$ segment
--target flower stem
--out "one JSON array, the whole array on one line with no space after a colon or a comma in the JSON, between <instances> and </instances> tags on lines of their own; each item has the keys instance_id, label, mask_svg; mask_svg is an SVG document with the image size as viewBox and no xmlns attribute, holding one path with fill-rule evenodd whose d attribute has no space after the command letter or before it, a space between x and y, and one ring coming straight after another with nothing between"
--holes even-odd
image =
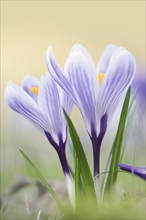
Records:
<instances>
[{"instance_id":1,"label":"flower stem","mask_svg":"<svg viewBox=\"0 0 146 220\"><path fill-rule=\"evenodd\" d=\"M94 170L94 177L95 177L99 174L100 170L100 148L102 140L98 137L98 139L97 137L94 141L94 138L92 142L93 150L93 156Z\"/></svg>"},{"instance_id":2,"label":"flower stem","mask_svg":"<svg viewBox=\"0 0 146 220\"><path fill-rule=\"evenodd\" d=\"M100 178L98 174L100 173L100 150L102 141L105 133L101 133L97 136L99 137L94 137L94 138L92 137L93 154L94 172L94 184L97 198L99 199L101 197L100 186Z\"/></svg>"},{"instance_id":3,"label":"flower stem","mask_svg":"<svg viewBox=\"0 0 146 220\"><path fill-rule=\"evenodd\" d=\"M100 131L98 136L97 137L96 131L93 125L92 129L92 133L91 138L93 149L93 153L94 173L94 177L96 177L100 172L100 150L103 139L106 132L107 124L107 114L106 114L102 116L100 122Z\"/></svg>"},{"instance_id":4,"label":"flower stem","mask_svg":"<svg viewBox=\"0 0 146 220\"><path fill-rule=\"evenodd\" d=\"M59 149L55 150L57 151L59 159L60 159L60 162L65 176L66 174L69 175L70 175L70 172L68 164L65 153L65 149Z\"/></svg>"},{"instance_id":5,"label":"flower stem","mask_svg":"<svg viewBox=\"0 0 146 220\"><path fill-rule=\"evenodd\" d=\"M65 153L65 150L64 149L60 149L63 151L57 151L62 167L64 174L67 187L69 197L71 205L73 209L74 211L75 209L75 193L74 184L70 174L69 166L68 165Z\"/></svg>"},{"instance_id":6,"label":"flower stem","mask_svg":"<svg viewBox=\"0 0 146 220\"><path fill-rule=\"evenodd\" d=\"M45 132L47 138L52 146L53 146L57 153L61 164L65 179L67 187L69 197L71 205L72 205L73 210L75 210L75 197L74 184L71 177L69 168L68 163L66 157L65 148L66 142L67 141L63 142L62 134L60 133L58 134L59 144L58 144L55 142L50 134L51 133Z\"/></svg>"}]
</instances>

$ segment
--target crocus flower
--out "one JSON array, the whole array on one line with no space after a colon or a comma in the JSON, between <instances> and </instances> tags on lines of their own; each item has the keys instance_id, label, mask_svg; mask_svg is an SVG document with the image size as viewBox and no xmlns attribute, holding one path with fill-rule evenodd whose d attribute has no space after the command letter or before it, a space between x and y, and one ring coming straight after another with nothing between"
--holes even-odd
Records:
<instances>
[{"instance_id":1,"label":"crocus flower","mask_svg":"<svg viewBox=\"0 0 146 220\"><path fill-rule=\"evenodd\" d=\"M145 180L146 180L146 167L136 167L129 165L121 163L120 162L119 166L121 170L131 173L133 173L138 176Z\"/></svg>"},{"instance_id":2,"label":"crocus flower","mask_svg":"<svg viewBox=\"0 0 146 220\"><path fill-rule=\"evenodd\" d=\"M65 148L67 136L67 126L62 107L63 106L68 114L70 114L73 105L72 102L63 91L60 91L60 89L49 73L42 76L39 82L34 77L30 76L25 77L22 83L22 88L11 82L9 82L6 88L5 93L5 98L10 108L29 119L47 138L51 145L54 147L58 154L62 167L67 183L70 196L71 194L72 186L69 168L68 165L65 153Z\"/></svg>"},{"instance_id":3,"label":"crocus flower","mask_svg":"<svg viewBox=\"0 0 146 220\"><path fill-rule=\"evenodd\" d=\"M71 50L66 62L64 70L60 67L55 58L52 51L51 47L48 48L46 57L47 61L47 65L48 69L52 76L55 80L68 94L72 98L73 102L77 105L80 110L85 122L87 130L91 139L93 147L94 167L94 173L95 177L99 172L100 147L104 136L108 126L114 114L116 108L121 99L125 94L133 79L135 71L135 60L132 54L123 47L118 47L114 45L108 45L105 49L99 61L97 69L90 55L86 49L82 45L76 44Z\"/></svg>"}]
</instances>

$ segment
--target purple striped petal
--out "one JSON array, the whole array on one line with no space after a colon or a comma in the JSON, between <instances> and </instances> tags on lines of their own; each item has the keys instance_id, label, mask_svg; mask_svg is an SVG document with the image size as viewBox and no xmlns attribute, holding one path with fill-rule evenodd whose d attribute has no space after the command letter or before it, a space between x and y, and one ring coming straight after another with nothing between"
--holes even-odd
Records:
<instances>
[{"instance_id":1,"label":"purple striped petal","mask_svg":"<svg viewBox=\"0 0 146 220\"><path fill-rule=\"evenodd\" d=\"M40 111L36 103L24 90L13 83L13 86L9 83L5 90L5 98L10 108L22 115L31 121L39 130L44 131L50 131L50 127L46 120L44 115Z\"/></svg>"},{"instance_id":2,"label":"purple striped petal","mask_svg":"<svg viewBox=\"0 0 146 220\"><path fill-rule=\"evenodd\" d=\"M61 101L62 107L63 108L64 108L67 114L70 115L71 114L71 110L72 110L74 104L70 97L69 96L66 92L62 91Z\"/></svg>"},{"instance_id":3,"label":"purple striped petal","mask_svg":"<svg viewBox=\"0 0 146 220\"><path fill-rule=\"evenodd\" d=\"M97 118L96 117L96 109L98 85L96 69L94 64L90 55L87 51L82 45L78 45L76 44L72 49L68 58L65 65L65 69L64 73L57 63L52 52L51 48L48 48L47 53L47 63L48 69L51 74L55 80L68 94L72 99L74 103L78 106L85 120L87 128L89 133L91 133L91 126L95 126L96 127Z\"/></svg>"},{"instance_id":4,"label":"purple striped petal","mask_svg":"<svg viewBox=\"0 0 146 220\"><path fill-rule=\"evenodd\" d=\"M111 44L107 46L103 52L97 66L97 73L105 73L107 70L110 63L111 58L113 54L117 49L118 47L112 44Z\"/></svg>"},{"instance_id":5,"label":"purple striped petal","mask_svg":"<svg viewBox=\"0 0 146 220\"><path fill-rule=\"evenodd\" d=\"M48 75L42 77L40 81L40 85L38 97L38 104L40 108L44 114L51 125L54 140L55 140L58 145L59 143L59 139L61 133L63 141L64 143L66 139L66 123L62 109L62 107L60 97L58 91L57 85L55 81L52 78L50 74L46 74Z\"/></svg>"},{"instance_id":6,"label":"purple striped petal","mask_svg":"<svg viewBox=\"0 0 146 220\"><path fill-rule=\"evenodd\" d=\"M121 100L121 99L125 94L133 79L135 72L136 67L135 60L132 54L123 48L114 53L111 59L109 68L108 69L103 80L99 94L98 99L97 109L99 118L100 118L104 115L107 114L108 118L108 122L112 117L114 113L117 106Z\"/></svg>"},{"instance_id":7,"label":"purple striped petal","mask_svg":"<svg viewBox=\"0 0 146 220\"><path fill-rule=\"evenodd\" d=\"M64 89L64 92L65 90L76 104L77 104L76 101L73 90L71 86L67 76L63 71L57 62L54 56L51 45L47 50L46 55L46 59L47 67L49 72L57 83Z\"/></svg>"},{"instance_id":8,"label":"purple striped petal","mask_svg":"<svg viewBox=\"0 0 146 220\"><path fill-rule=\"evenodd\" d=\"M25 76L25 77L22 82L22 87L25 91L26 92L36 101L37 101L37 96L33 91L32 93L31 88L35 88L39 87L39 81L34 77L30 75L29 75Z\"/></svg>"},{"instance_id":9,"label":"purple striped petal","mask_svg":"<svg viewBox=\"0 0 146 220\"><path fill-rule=\"evenodd\" d=\"M134 117L135 121L135 125L133 129L135 130L135 126L139 129L140 135L140 141L143 137L145 141L146 135L145 136L146 126L146 91L146 76L144 70L144 69L140 71L138 71L138 72L135 76L134 80L133 80L131 88L132 88L131 93L131 101L135 101L133 106L135 107Z\"/></svg>"},{"instance_id":10,"label":"purple striped petal","mask_svg":"<svg viewBox=\"0 0 146 220\"><path fill-rule=\"evenodd\" d=\"M65 72L68 73L69 80L71 84L74 94L76 100L79 108L84 118L89 133L91 134L91 128L92 126L96 127L97 123L96 110L97 97L98 89L97 77L96 70L95 66L90 55L84 47L76 44L72 49L68 58L65 65Z\"/></svg>"},{"instance_id":11,"label":"purple striped petal","mask_svg":"<svg viewBox=\"0 0 146 220\"><path fill-rule=\"evenodd\" d=\"M135 95L136 93L136 105L137 109L140 114L144 114L144 113L146 110L146 76L144 71L141 71L144 73L140 73L136 74L134 79L132 83L132 93L134 97Z\"/></svg>"},{"instance_id":12,"label":"purple striped petal","mask_svg":"<svg viewBox=\"0 0 146 220\"><path fill-rule=\"evenodd\" d=\"M120 169L130 173L134 173L136 175L144 179L145 181L146 179L146 167L136 167L125 164L120 163L119 165Z\"/></svg>"}]
</instances>

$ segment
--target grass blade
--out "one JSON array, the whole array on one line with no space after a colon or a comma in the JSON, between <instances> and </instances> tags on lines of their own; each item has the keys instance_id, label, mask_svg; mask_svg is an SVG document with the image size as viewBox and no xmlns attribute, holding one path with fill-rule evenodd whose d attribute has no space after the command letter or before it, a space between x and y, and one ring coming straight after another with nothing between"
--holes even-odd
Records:
<instances>
[{"instance_id":1,"label":"grass blade","mask_svg":"<svg viewBox=\"0 0 146 220\"><path fill-rule=\"evenodd\" d=\"M42 175L38 169L24 152L20 149L19 150L20 152L24 158L31 166L34 170L37 175L48 190L56 202L58 206L63 212L65 211L61 201L60 200L56 194L46 180Z\"/></svg>"},{"instance_id":2,"label":"grass blade","mask_svg":"<svg viewBox=\"0 0 146 220\"><path fill-rule=\"evenodd\" d=\"M129 103L130 97L130 87L127 92L125 100L123 105L121 114L120 119L116 136L115 141L113 147L113 149L111 161L110 165L109 174L106 181L105 189L105 193L110 192L114 185L116 181L118 172L118 165L121 153L121 150L123 137L125 126L128 110Z\"/></svg>"},{"instance_id":3,"label":"grass blade","mask_svg":"<svg viewBox=\"0 0 146 220\"><path fill-rule=\"evenodd\" d=\"M111 159L113 151L113 144L109 154L106 166L104 172L101 172L105 174L103 177L101 185L101 191L103 197L104 195L106 185L107 177L108 177L107 174L109 173L109 169L111 161Z\"/></svg>"},{"instance_id":4,"label":"grass blade","mask_svg":"<svg viewBox=\"0 0 146 220\"><path fill-rule=\"evenodd\" d=\"M137 94L137 91L132 98L131 100L130 98L129 105L127 116L125 128L124 133L124 138L121 151L120 160L118 161L121 161L125 150L127 138L128 138L129 130L129 125L131 125L132 118L134 113L135 109L133 109L135 98ZM105 173L110 173L109 172L109 168L111 160L113 149L113 144L109 154L107 163L105 169ZM105 187L107 176L107 174L105 174L105 177L104 175L103 180L101 185L101 189L102 195L104 195Z\"/></svg>"},{"instance_id":5,"label":"grass blade","mask_svg":"<svg viewBox=\"0 0 146 220\"><path fill-rule=\"evenodd\" d=\"M91 196L96 199L96 195L94 185L93 178L88 164L87 159L85 154L81 143L78 135L76 131L72 122L68 116L64 110L64 112L65 116L68 124L70 136L71 136L72 141L76 154L79 164L82 176L84 188L85 193L89 196Z\"/></svg>"},{"instance_id":6,"label":"grass blade","mask_svg":"<svg viewBox=\"0 0 146 220\"><path fill-rule=\"evenodd\" d=\"M137 91L133 96L129 104L129 106L127 118L126 122L124 136L125 134L123 146L122 148L123 148L121 152L120 160L121 162L125 151L127 139L128 139L130 129L129 129L132 123L132 119L134 116L135 112L135 108L134 103L137 93Z\"/></svg>"},{"instance_id":7,"label":"grass blade","mask_svg":"<svg viewBox=\"0 0 146 220\"><path fill-rule=\"evenodd\" d=\"M79 205L81 201L80 202L81 196L81 184L80 173L81 175L80 170L80 165L78 159L79 158L76 158L75 171L75 191L76 205L77 209Z\"/></svg>"}]
</instances>

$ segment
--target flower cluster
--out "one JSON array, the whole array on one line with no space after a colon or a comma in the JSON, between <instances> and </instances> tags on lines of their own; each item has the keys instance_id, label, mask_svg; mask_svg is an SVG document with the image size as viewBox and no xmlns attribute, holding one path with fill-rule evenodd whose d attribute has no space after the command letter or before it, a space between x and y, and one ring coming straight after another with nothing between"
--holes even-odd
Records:
<instances>
[{"instance_id":1,"label":"flower cluster","mask_svg":"<svg viewBox=\"0 0 146 220\"><path fill-rule=\"evenodd\" d=\"M39 81L32 76L26 76L22 83L22 87L18 87L15 83L9 82L5 91L5 98L10 108L27 118L45 135L58 154L67 183L69 191L70 193L72 187L70 170L68 164L65 151L68 130L66 121L63 110L64 109L69 116L74 104L78 107L84 119L86 128L92 143L93 148L94 172L94 177L100 173L100 150L102 141L119 103L122 100L131 84L135 74L136 68L135 60L132 54L128 50L123 47L118 47L114 45L108 45L103 52L97 66L96 67L88 51L81 44L75 44L71 50L66 62L63 70L55 59L51 46L47 49L46 60L48 72L41 77Z\"/></svg>"}]
</instances>

